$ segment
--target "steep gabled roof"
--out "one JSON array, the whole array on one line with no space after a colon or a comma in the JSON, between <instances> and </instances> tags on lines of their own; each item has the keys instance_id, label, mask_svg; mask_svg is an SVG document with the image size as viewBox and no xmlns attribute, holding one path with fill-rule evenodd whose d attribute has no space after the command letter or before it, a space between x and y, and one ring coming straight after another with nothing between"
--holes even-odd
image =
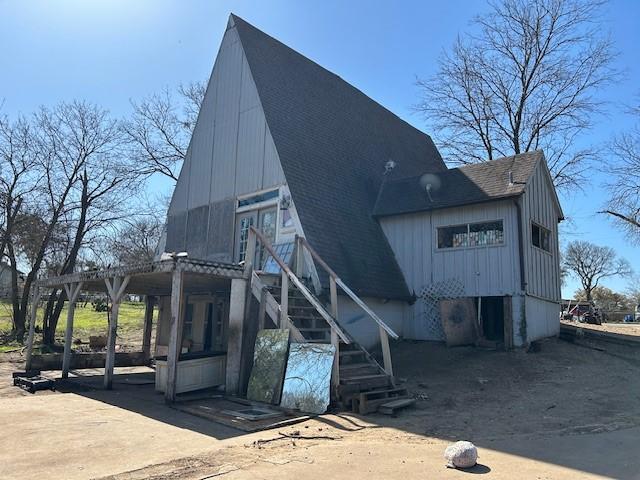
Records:
<instances>
[{"instance_id":1,"label":"steep gabled roof","mask_svg":"<svg viewBox=\"0 0 640 480\"><path fill-rule=\"evenodd\" d=\"M421 176L417 176L385 182L380 192L374 211L374 216L385 216L438 209L465 205L518 196L523 193L526 185L539 162L545 159L541 150L502 158L491 161L451 169L437 174L435 182L438 186L434 185L429 196L421 182Z\"/></svg>"},{"instance_id":2,"label":"steep gabled roof","mask_svg":"<svg viewBox=\"0 0 640 480\"><path fill-rule=\"evenodd\" d=\"M371 214L383 179L384 166L389 159L398 163L390 178L414 176L428 171L439 172L447 169L430 137L410 125L337 76L236 16L232 15L230 25L236 27L292 197L307 239L329 265L359 294L388 298L404 298L410 296L404 278L381 228Z\"/></svg>"}]
</instances>

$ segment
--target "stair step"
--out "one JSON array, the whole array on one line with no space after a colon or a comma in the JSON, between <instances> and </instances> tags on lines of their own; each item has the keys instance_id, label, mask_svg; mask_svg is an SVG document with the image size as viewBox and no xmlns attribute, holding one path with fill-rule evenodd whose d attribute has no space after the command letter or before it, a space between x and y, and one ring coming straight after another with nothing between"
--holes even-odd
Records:
<instances>
[{"instance_id":1,"label":"stair step","mask_svg":"<svg viewBox=\"0 0 640 480\"><path fill-rule=\"evenodd\" d=\"M340 357L346 357L361 356L365 356L365 353L361 350L357 349L359 350L341 350L339 353Z\"/></svg>"},{"instance_id":2,"label":"stair step","mask_svg":"<svg viewBox=\"0 0 640 480\"><path fill-rule=\"evenodd\" d=\"M398 410L415 404L416 400L414 398L402 397L393 400L389 402L383 404L378 407L378 412L389 415L393 415Z\"/></svg>"},{"instance_id":3,"label":"stair step","mask_svg":"<svg viewBox=\"0 0 640 480\"><path fill-rule=\"evenodd\" d=\"M315 332L322 332L330 334L331 333L331 329L329 328L306 328L302 327L304 328L298 328L298 329L301 333L308 332L310 333Z\"/></svg>"},{"instance_id":4,"label":"stair step","mask_svg":"<svg viewBox=\"0 0 640 480\"><path fill-rule=\"evenodd\" d=\"M324 320L324 318L318 314L319 315L301 315L291 314L289 311L289 317L293 319L312 320L320 320L320 319Z\"/></svg>"},{"instance_id":5,"label":"stair step","mask_svg":"<svg viewBox=\"0 0 640 480\"><path fill-rule=\"evenodd\" d=\"M362 365L357 368L345 368L355 364L348 364L346 365L340 365L340 378L350 378L356 376L371 375L381 373L377 366L370 364L357 364Z\"/></svg>"},{"instance_id":6,"label":"stair step","mask_svg":"<svg viewBox=\"0 0 640 480\"><path fill-rule=\"evenodd\" d=\"M292 301L292 300L308 302L308 300L305 296L301 295L289 295L289 300ZM281 297L279 291L273 291L275 292L271 292L272 296L278 299Z\"/></svg>"},{"instance_id":7,"label":"stair step","mask_svg":"<svg viewBox=\"0 0 640 480\"><path fill-rule=\"evenodd\" d=\"M344 378L340 378L340 382L346 384L364 383L375 382L384 380L387 383L389 379L388 375L384 374L376 373L378 374L361 375Z\"/></svg>"},{"instance_id":8,"label":"stair step","mask_svg":"<svg viewBox=\"0 0 640 480\"><path fill-rule=\"evenodd\" d=\"M360 368L370 367L374 367L375 366L370 363L364 362L360 363L354 363L341 365L340 368L341 371L352 370L356 370Z\"/></svg>"}]
</instances>

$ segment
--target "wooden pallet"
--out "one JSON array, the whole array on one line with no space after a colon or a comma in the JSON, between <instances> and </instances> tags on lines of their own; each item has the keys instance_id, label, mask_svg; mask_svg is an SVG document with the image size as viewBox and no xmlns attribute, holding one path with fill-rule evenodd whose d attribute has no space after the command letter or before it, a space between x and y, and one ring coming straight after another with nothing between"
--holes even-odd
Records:
<instances>
[{"instance_id":1,"label":"wooden pallet","mask_svg":"<svg viewBox=\"0 0 640 480\"><path fill-rule=\"evenodd\" d=\"M371 390L366 392L362 392L356 397L352 398L352 407L353 411L364 415L365 414L376 412L379 406L389 402L403 398L408 398L408 393L406 388L392 388L390 389Z\"/></svg>"}]
</instances>

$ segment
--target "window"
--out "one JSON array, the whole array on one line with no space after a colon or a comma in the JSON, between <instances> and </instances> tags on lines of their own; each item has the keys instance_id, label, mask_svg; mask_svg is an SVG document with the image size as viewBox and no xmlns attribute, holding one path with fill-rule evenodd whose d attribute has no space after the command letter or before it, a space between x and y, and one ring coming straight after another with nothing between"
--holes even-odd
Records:
<instances>
[{"instance_id":1,"label":"window","mask_svg":"<svg viewBox=\"0 0 640 480\"><path fill-rule=\"evenodd\" d=\"M535 223L531 223L531 232L532 244L536 247L544 250L550 253L550 237L551 233L549 229Z\"/></svg>"},{"instance_id":2,"label":"window","mask_svg":"<svg viewBox=\"0 0 640 480\"><path fill-rule=\"evenodd\" d=\"M290 266L295 246L295 242L285 242L287 243L274 244L273 247L277 255L288 265ZM281 271L280 267L273 257L267 253L265 262L262 270L266 273L279 274Z\"/></svg>"},{"instance_id":3,"label":"window","mask_svg":"<svg viewBox=\"0 0 640 480\"><path fill-rule=\"evenodd\" d=\"M182 337L182 341L183 347L186 343L188 346L189 351L193 340L193 327L194 311L194 307L193 303L187 303L185 312L183 330Z\"/></svg>"},{"instance_id":4,"label":"window","mask_svg":"<svg viewBox=\"0 0 640 480\"><path fill-rule=\"evenodd\" d=\"M268 201L269 200L277 199L279 193L278 189L247 197L238 200L238 208L246 207L252 205Z\"/></svg>"},{"instance_id":5,"label":"window","mask_svg":"<svg viewBox=\"0 0 640 480\"><path fill-rule=\"evenodd\" d=\"M497 245L504 243L503 223L501 219L496 221L475 223L444 227L437 228L437 249L458 248Z\"/></svg>"},{"instance_id":6,"label":"window","mask_svg":"<svg viewBox=\"0 0 640 480\"><path fill-rule=\"evenodd\" d=\"M249 231L250 226L254 224L255 217L248 215L243 217L239 221L239 225L238 252L239 262L244 261L246 253Z\"/></svg>"}]
</instances>

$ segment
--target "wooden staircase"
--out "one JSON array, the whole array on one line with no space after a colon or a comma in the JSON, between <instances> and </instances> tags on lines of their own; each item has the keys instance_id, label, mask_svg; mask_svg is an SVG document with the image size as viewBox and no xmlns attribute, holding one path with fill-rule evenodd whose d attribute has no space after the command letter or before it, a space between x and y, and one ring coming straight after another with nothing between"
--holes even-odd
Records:
<instances>
[{"instance_id":1,"label":"wooden staircase","mask_svg":"<svg viewBox=\"0 0 640 480\"><path fill-rule=\"evenodd\" d=\"M386 403L401 400L409 401L406 390L395 388L388 341L388 335L398 338L396 334L349 289L301 237L296 237L295 260L297 275L284 261L259 231L251 226L246 257L252 259L259 241L281 268L281 273L276 275L254 270L252 265L245 263L245 272L251 275L251 291L260 304L259 319L259 328L266 328L267 317L271 319L275 327L291 330L291 341L299 343L332 343L337 351L332 374L332 397L334 404L363 413L369 413ZM339 324L337 312L337 289L339 285L379 326L383 360L383 366L364 348L355 341ZM330 293L328 301L323 301L313 293L314 288L302 279L304 248L330 275Z\"/></svg>"}]
</instances>

